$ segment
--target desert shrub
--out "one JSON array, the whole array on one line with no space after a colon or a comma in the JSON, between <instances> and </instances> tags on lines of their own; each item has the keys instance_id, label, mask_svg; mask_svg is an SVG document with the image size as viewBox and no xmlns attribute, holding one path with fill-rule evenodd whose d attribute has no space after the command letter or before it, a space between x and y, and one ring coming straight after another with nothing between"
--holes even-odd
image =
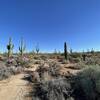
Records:
<instances>
[{"instance_id":1,"label":"desert shrub","mask_svg":"<svg viewBox=\"0 0 100 100\"><path fill-rule=\"evenodd\" d=\"M45 61L49 58L45 55L41 55L40 58Z\"/></svg>"},{"instance_id":2,"label":"desert shrub","mask_svg":"<svg viewBox=\"0 0 100 100\"><path fill-rule=\"evenodd\" d=\"M72 66L74 70L75 69L82 69L87 67L87 65L86 65L82 62L77 63L76 65Z\"/></svg>"},{"instance_id":3,"label":"desert shrub","mask_svg":"<svg viewBox=\"0 0 100 100\"><path fill-rule=\"evenodd\" d=\"M5 60L6 64L7 67L17 65L16 59L18 58L9 57L11 58Z\"/></svg>"},{"instance_id":4,"label":"desert shrub","mask_svg":"<svg viewBox=\"0 0 100 100\"><path fill-rule=\"evenodd\" d=\"M54 78L59 77L59 70L61 66L59 66L61 65L56 63L52 63L48 62L50 63L46 63L39 65L36 71L37 72L38 72L41 80L50 80L52 76Z\"/></svg>"},{"instance_id":5,"label":"desert shrub","mask_svg":"<svg viewBox=\"0 0 100 100\"><path fill-rule=\"evenodd\" d=\"M38 72L33 72L32 77L33 75L32 81L35 82L40 82L40 77Z\"/></svg>"},{"instance_id":6,"label":"desert shrub","mask_svg":"<svg viewBox=\"0 0 100 100\"><path fill-rule=\"evenodd\" d=\"M2 80L8 78L12 75L14 75L22 72L23 70L24 69L20 66L16 66L18 67L10 65L9 68L6 63L2 62L0 62L0 80Z\"/></svg>"},{"instance_id":7,"label":"desert shrub","mask_svg":"<svg viewBox=\"0 0 100 100\"><path fill-rule=\"evenodd\" d=\"M8 67L7 69L5 68L1 69L0 70L0 80L6 79L7 78L11 76L11 74L9 70L8 71Z\"/></svg>"},{"instance_id":8,"label":"desert shrub","mask_svg":"<svg viewBox=\"0 0 100 100\"><path fill-rule=\"evenodd\" d=\"M74 100L71 96L72 92L70 83L65 79L54 79L56 80L46 81L36 85L34 90L33 93L33 100Z\"/></svg>"},{"instance_id":9,"label":"desert shrub","mask_svg":"<svg viewBox=\"0 0 100 100\"><path fill-rule=\"evenodd\" d=\"M77 57L78 58L74 58L70 57L69 60L71 63L77 63L81 62L81 58Z\"/></svg>"},{"instance_id":10,"label":"desert shrub","mask_svg":"<svg viewBox=\"0 0 100 100\"><path fill-rule=\"evenodd\" d=\"M68 64L69 62L69 60L62 59L62 62L60 63L64 64Z\"/></svg>"},{"instance_id":11,"label":"desert shrub","mask_svg":"<svg viewBox=\"0 0 100 100\"><path fill-rule=\"evenodd\" d=\"M57 59L57 55L53 54L54 55L50 55L49 58L50 59Z\"/></svg>"},{"instance_id":12,"label":"desert shrub","mask_svg":"<svg viewBox=\"0 0 100 100\"><path fill-rule=\"evenodd\" d=\"M90 57L92 58L87 58L85 62L85 64L90 65L96 65L96 64L100 65L100 59L96 57L97 58L94 57Z\"/></svg>"},{"instance_id":13,"label":"desert shrub","mask_svg":"<svg viewBox=\"0 0 100 100\"><path fill-rule=\"evenodd\" d=\"M81 58L81 53L74 53L70 54L70 57L75 58L79 58L77 57Z\"/></svg>"},{"instance_id":14,"label":"desert shrub","mask_svg":"<svg viewBox=\"0 0 100 100\"><path fill-rule=\"evenodd\" d=\"M37 60L41 60L40 56L38 55L39 56L34 56L34 59Z\"/></svg>"},{"instance_id":15,"label":"desert shrub","mask_svg":"<svg viewBox=\"0 0 100 100\"><path fill-rule=\"evenodd\" d=\"M57 59L63 59L63 55L62 57L59 53L59 55L57 55Z\"/></svg>"},{"instance_id":16,"label":"desert shrub","mask_svg":"<svg viewBox=\"0 0 100 100\"><path fill-rule=\"evenodd\" d=\"M75 90L74 92L76 100L82 100L80 99L85 100L100 100L100 89L99 91L100 87L100 83L99 85L100 79L100 66L90 66L86 68L82 71L83 72L78 73L75 79L75 84L73 85Z\"/></svg>"},{"instance_id":17,"label":"desert shrub","mask_svg":"<svg viewBox=\"0 0 100 100\"><path fill-rule=\"evenodd\" d=\"M18 67L15 66L11 66L9 69L12 75L18 74L24 71L25 70L21 67L23 66L16 66Z\"/></svg>"},{"instance_id":18,"label":"desert shrub","mask_svg":"<svg viewBox=\"0 0 100 100\"><path fill-rule=\"evenodd\" d=\"M51 62L53 63L49 63L48 73L52 76L55 77L59 77L59 72L61 65L55 62Z\"/></svg>"},{"instance_id":19,"label":"desert shrub","mask_svg":"<svg viewBox=\"0 0 100 100\"><path fill-rule=\"evenodd\" d=\"M1 68L0 69L0 80L2 80L8 78L13 74L15 74L15 70L9 67L3 67Z\"/></svg>"},{"instance_id":20,"label":"desert shrub","mask_svg":"<svg viewBox=\"0 0 100 100\"><path fill-rule=\"evenodd\" d=\"M59 58L61 59L58 59L58 62L62 63L64 59L63 58Z\"/></svg>"},{"instance_id":21,"label":"desert shrub","mask_svg":"<svg viewBox=\"0 0 100 100\"><path fill-rule=\"evenodd\" d=\"M16 60L17 63L16 66L28 67L29 65L30 60L26 57L20 58L22 57L18 57Z\"/></svg>"},{"instance_id":22,"label":"desert shrub","mask_svg":"<svg viewBox=\"0 0 100 100\"><path fill-rule=\"evenodd\" d=\"M34 60L34 64L41 64L41 60Z\"/></svg>"}]
</instances>

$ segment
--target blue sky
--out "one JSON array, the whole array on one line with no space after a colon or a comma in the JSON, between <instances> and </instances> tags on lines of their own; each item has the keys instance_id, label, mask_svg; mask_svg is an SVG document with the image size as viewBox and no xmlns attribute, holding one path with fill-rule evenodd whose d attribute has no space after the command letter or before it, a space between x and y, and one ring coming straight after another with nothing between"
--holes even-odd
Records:
<instances>
[{"instance_id":1,"label":"blue sky","mask_svg":"<svg viewBox=\"0 0 100 100\"><path fill-rule=\"evenodd\" d=\"M38 42L41 51L44 52L51 52L55 49L62 51L63 49L63 43L66 41L68 45L69 49L70 47L74 50L80 51L89 49L94 48L99 51L100 47L100 0L0 0L0 51L6 51L6 46L8 42L9 37L11 36L14 44L15 46L14 51L17 51L18 45L19 47L20 38L23 37L27 48L27 51L33 50L37 44Z\"/></svg>"}]
</instances>

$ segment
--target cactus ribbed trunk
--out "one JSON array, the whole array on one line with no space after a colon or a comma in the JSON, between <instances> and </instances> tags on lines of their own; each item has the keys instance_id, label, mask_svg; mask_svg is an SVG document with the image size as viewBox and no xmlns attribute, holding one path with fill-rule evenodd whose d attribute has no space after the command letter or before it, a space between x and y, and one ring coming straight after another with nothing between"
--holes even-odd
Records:
<instances>
[{"instance_id":1,"label":"cactus ribbed trunk","mask_svg":"<svg viewBox=\"0 0 100 100\"><path fill-rule=\"evenodd\" d=\"M14 45L12 44L12 40L13 39L9 38L9 44L7 45L8 53L8 57L9 59L12 53L12 49L13 51Z\"/></svg>"},{"instance_id":2,"label":"cactus ribbed trunk","mask_svg":"<svg viewBox=\"0 0 100 100\"><path fill-rule=\"evenodd\" d=\"M64 44L64 56L67 61L68 59L68 55L66 42Z\"/></svg>"},{"instance_id":3,"label":"cactus ribbed trunk","mask_svg":"<svg viewBox=\"0 0 100 100\"><path fill-rule=\"evenodd\" d=\"M19 50L22 57L25 50L25 46L23 42L23 39L21 39L21 46L20 44L19 49Z\"/></svg>"}]
</instances>

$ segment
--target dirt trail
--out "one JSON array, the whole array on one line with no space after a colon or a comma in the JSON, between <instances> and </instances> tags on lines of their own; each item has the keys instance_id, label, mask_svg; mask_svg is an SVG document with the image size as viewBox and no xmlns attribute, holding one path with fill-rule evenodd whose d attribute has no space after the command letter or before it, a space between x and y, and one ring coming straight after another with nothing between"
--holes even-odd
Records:
<instances>
[{"instance_id":1,"label":"dirt trail","mask_svg":"<svg viewBox=\"0 0 100 100\"><path fill-rule=\"evenodd\" d=\"M20 74L13 76L9 79L1 81L0 82L0 100L25 100L25 95L28 93L27 88L28 81L23 80L23 79L26 74Z\"/></svg>"}]
</instances>

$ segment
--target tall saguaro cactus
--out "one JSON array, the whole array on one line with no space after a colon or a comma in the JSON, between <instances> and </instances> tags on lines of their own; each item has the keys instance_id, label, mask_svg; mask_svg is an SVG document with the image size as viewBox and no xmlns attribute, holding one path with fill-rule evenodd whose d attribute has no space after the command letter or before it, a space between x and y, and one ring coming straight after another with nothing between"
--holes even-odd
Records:
<instances>
[{"instance_id":1,"label":"tall saguaro cactus","mask_svg":"<svg viewBox=\"0 0 100 100\"><path fill-rule=\"evenodd\" d=\"M19 47L19 51L21 55L22 57L23 55L23 54L26 48L24 43L23 42L23 38L21 38L21 43Z\"/></svg>"},{"instance_id":2,"label":"tall saguaro cactus","mask_svg":"<svg viewBox=\"0 0 100 100\"><path fill-rule=\"evenodd\" d=\"M64 54L66 61L68 58L67 46L66 41L64 44Z\"/></svg>"},{"instance_id":3,"label":"tall saguaro cactus","mask_svg":"<svg viewBox=\"0 0 100 100\"><path fill-rule=\"evenodd\" d=\"M14 44L12 44L12 40L10 36L9 40L9 44L7 45L8 53L8 59L11 55L12 51L14 47Z\"/></svg>"}]
</instances>

